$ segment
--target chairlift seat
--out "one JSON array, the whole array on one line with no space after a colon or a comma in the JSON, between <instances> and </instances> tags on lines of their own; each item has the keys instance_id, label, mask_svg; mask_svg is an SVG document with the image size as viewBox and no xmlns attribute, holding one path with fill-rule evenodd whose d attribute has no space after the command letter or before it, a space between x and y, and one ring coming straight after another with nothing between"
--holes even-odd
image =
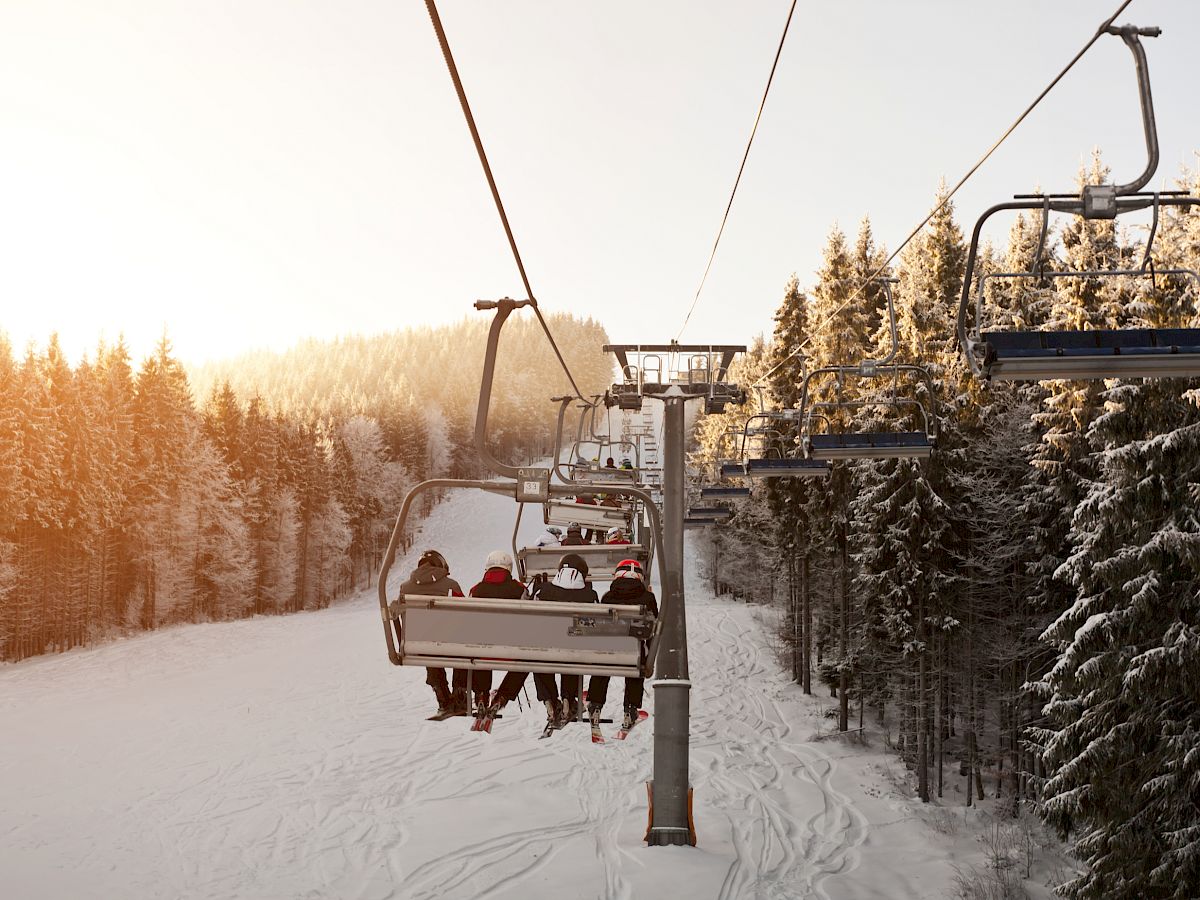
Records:
<instances>
[{"instance_id":1,"label":"chairlift seat","mask_svg":"<svg viewBox=\"0 0 1200 900\"><path fill-rule=\"evenodd\" d=\"M519 570L525 581L536 575L554 576L558 571L560 562L563 556L574 553L582 557L588 565L588 581L612 581L617 564L625 559L635 559L645 564L649 556L647 546L639 544L586 544L569 546L527 547L517 551Z\"/></svg>"},{"instance_id":2,"label":"chairlift seat","mask_svg":"<svg viewBox=\"0 0 1200 900\"><path fill-rule=\"evenodd\" d=\"M832 434L815 434L805 439L810 458L816 460L927 458L931 453L934 443L926 432L848 432Z\"/></svg>"},{"instance_id":3,"label":"chairlift seat","mask_svg":"<svg viewBox=\"0 0 1200 900\"><path fill-rule=\"evenodd\" d=\"M631 519L631 507L627 504L615 507L595 504L577 503L570 500L552 499L543 505L545 524L565 526L576 522L584 528L605 531L613 527L628 527Z\"/></svg>"},{"instance_id":4,"label":"chairlift seat","mask_svg":"<svg viewBox=\"0 0 1200 900\"><path fill-rule=\"evenodd\" d=\"M449 667L472 670L499 670L637 677L643 674L644 640L650 636L654 621L638 606L522 600L504 600L415 595L403 595L387 609L397 633L401 664L428 667Z\"/></svg>"},{"instance_id":5,"label":"chairlift seat","mask_svg":"<svg viewBox=\"0 0 1200 900\"><path fill-rule=\"evenodd\" d=\"M606 484L631 485L636 485L638 481L638 471L634 469L625 469L606 467L586 466L588 467L578 467L574 474L576 481Z\"/></svg>"},{"instance_id":6,"label":"chairlift seat","mask_svg":"<svg viewBox=\"0 0 1200 900\"><path fill-rule=\"evenodd\" d=\"M720 476L723 478L739 478L748 476L747 467L740 463L724 463L720 465Z\"/></svg>"},{"instance_id":7,"label":"chairlift seat","mask_svg":"<svg viewBox=\"0 0 1200 900\"><path fill-rule=\"evenodd\" d=\"M1163 329L1121 329L1074 331L1028 331L986 332L981 335L983 350L982 366L986 376L996 380L1030 380L1200 376L1200 329L1167 328Z\"/></svg>"},{"instance_id":8,"label":"chairlift seat","mask_svg":"<svg viewBox=\"0 0 1200 900\"><path fill-rule=\"evenodd\" d=\"M751 496L751 489L747 487L706 486L701 488L700 493L701 497L706 499L713 498L742 498Z\"/></svg>"},{"instance_id":9,"label":"chairlift seat","mask_svg":"<svg viewBox=\"0 0 1200 900\"><path fill-rule=\"evenodd\" d=\"M753 479L776 478L828 478L831 470L829 464L826 460L795 458L766 458L748 460L745 467L746 475Z\"/></svg>"}]
</instances>

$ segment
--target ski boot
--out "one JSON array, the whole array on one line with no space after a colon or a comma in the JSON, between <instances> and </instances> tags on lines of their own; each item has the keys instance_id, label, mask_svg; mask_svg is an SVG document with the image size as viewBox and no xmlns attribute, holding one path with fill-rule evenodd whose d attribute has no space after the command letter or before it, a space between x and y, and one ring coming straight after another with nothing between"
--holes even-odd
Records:
<instances>
[{"instance_id":1,"label":"ski boot","mask_svg":"<svg viewBox=\"0 0 1200 900\"><path fill-rule=\"evenodd\" d=\"M451 693L446 687L439 686L434 688L434 692L438 703L438 709L434 716L440 718L447 718L453 716L455 713L453 697Z\"/></svg>"},{"instance_id":2,"label":"ski boot","mask_svg":"<svg viewBox=\"0 0 1200 900\"><path fill-rule=\"evenodd\" d=\"M562 706L561 716L564 725L570 722L577 721L580 717L580 711L579 700L575 697L566 698L566 702Z\"/></svg>"},{"instance_id":3,"label":"ski boot","mask_svg":"<svg viewBox=\"0 0 1200 900\"><path fill-rule=\"evenodd\" d=\"M454 690L451 696L451 703L454 715L466 715L468 712L468 695L465 689L460 688Z\"/></svg>"},{"instance_id":4,"label":"ski boot","mask_svg":"<svg viewBox=\"0 0 1200 900\"><path fill-rule=\"evenodd\" d=\"M601 723L601 716L602 708L601 704L589 702L588 709L591 727L591 737L593 743L604 743L605 741L600 727Z\"/></svg>"},{"instance_id":5,"label":"ski boot","mask_svg":"<svg viewBox=\"0 0 1200 900\"><path fill-rule=\"evenodd\" d=\"M624 708L624 716L622 721L621 730L628 732L637 722L639 717L639 711L638 707L626 705Z\"/></svg>"},{"instance_id":6,"label":"ski boot","mask_svg":"<svg viewBox=\"0 0 1200 900\"><path fill-rule=\"evenodd\" d=\"M549 737L552 733L563 725L562 714L563 710L561 704L556 700L546 700L545 704L547 711L547 721L542 733L541 738Z\"/></svg>"}]
</instances>

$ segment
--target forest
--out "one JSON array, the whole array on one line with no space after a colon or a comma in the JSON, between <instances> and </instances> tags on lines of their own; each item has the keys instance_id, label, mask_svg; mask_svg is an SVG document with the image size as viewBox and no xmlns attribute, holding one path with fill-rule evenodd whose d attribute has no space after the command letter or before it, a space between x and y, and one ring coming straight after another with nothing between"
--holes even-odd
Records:
<instances>
[{"instance_id":1,"label":"forest","mask_svg":"<svg viewBox=\"0 0 1200 900\"><path fill-rule=\"evenodd\" d=\"M1200 881L1200 470L1200 382L1168 379L985 384L969 374L954 333L967 249L949 203L901 253L894 271L900 362L923 364L933 376L940 428L930 459L836 462L829 480L792 479L757 482L726 526L708 529L703 541L710 576L719 591L782 606L781 647L797 683L835 698L827 712L842 733L858 728L864 716L883 727L914 776L921 798L942 797L956 778L970 805L990 793L1015 816L1031 800L1088 866L1062 890L1070 897L1178 897ZM701 419L693 464L712 478L720 460L737 457L737 433L754 412L796 409L807 370L884 356L890 344L881 288L866 280L887 258L864 219L854 242L834 227L812 292L787 284L770 340L760 340L740 362L736 380L765 388L743 407ZM1034 329L1196 326L1196 284L1176 277L1037 278L1038 271L1136 269L1144 253L1145 234L1116 229L1113 222L1073 218L1052 231L1044 266L1022 282L1008 281L988 291L984 316L1001 327ZM889 404L893 391L928 403L923 384L849 378L809 383L817 400L864 401L862 407L830 407L818 430L917 430L914 410ZM1200 268L1200 215L1182 212L1163 216L1151 256L1156 267ZM985 248L986 271L1032 271L1041 222L1038 215L1015 217L1006 246ZM797 455L800 425L794 418L771 423L776 433L749 438L748 453ZM1107 173L1097 153L1079 180L1099 184ZM1191 172L1178 187L1195 192L1200 182Z\"/></svg>"},{"instance_id":2,"label":"forest","mask_svg":"<svg viewBox=\"0 0 1200 900\"><path fill-rule=\"evenodd\" d=\"M319 608L372 580L404 494L415 482L432 476L474 477L473 427L487 316L437 328L415 328L372 337L312 340L283 354L261 353L186 372L165 337L136 370L123 343L103 345L73 368L52 335L43 351L30 347L20 359L0 335L0 660L17 660L168 625ZM570 386L533 317L514 317L501 344L490 443L499 455L518 461L547 452L556 408L547 400ZM601 393L609 384L611 363L601 349L607 335L595 322L551 315L546 318L582 390Z\"/></svg>"}]
</instances>

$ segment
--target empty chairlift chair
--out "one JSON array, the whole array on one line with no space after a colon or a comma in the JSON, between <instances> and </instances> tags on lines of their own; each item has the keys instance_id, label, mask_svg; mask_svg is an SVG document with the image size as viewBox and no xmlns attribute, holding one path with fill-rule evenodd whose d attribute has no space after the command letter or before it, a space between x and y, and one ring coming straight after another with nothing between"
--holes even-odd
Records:
<instances>
[{"instance_id":1,"label":"empty chairlift chair","mask_svg":"<svg viewBox=\"0 0 1200 900\"><path fill-rule=\"evenodd\" d=\"M1194 269L1154 267L1152 251L1162 209L1200 207L1200 199L1185 192L1141 192L1157 168L1159 153L1145 52L1138 38L1158 36L1159 30L1114 25L1107 33L1121 37L1134 55L1148 158L1146 169L1135 181L1122 185L1086 185L1079 194L1017 195L1014 200L991 207L980 217L972 233L957 320L958 339L972 373L985 379L1018 380L1134 378L1179 378L1200 376L1200 329L1176 327L1080 330L1010 330L987 327L985 311L994 308L984 302L989 285L1003 279L1056 283L1073 278L1146 278L1155 289L1163 282L1188 286L1193 302L1200 293L1200 277ZM1093 271L1047 271L1043 264L1051 211L1090 220L1112 220L1125 213L1150 208L1153 217L1140 267ZM979 274L979 248L983 226L996 212L1039 210L1042 227L1035 257L1029 271Z\"/></svg>"},{"instance_id":2,"label":"empty chairlift chair","mask_svg":"<svg viewBox=\"0 0 1200 900\"><path fill-rule=\"evenodd\" d=\"M892 279L880 279L885 294L892 344L890 352L884 360L864 360L855 366L829 366L816 369L806 375L802 385L800 410L802 420L801 441L806 461L826 463L839 460L925 459L929 457L936 445L938 422L934 384L927 370L922 366L894 362L897 349L897 330L891 284ZM890 377L890 391L876 399L813 401L811 393L812 384L827 376L834 376L839 380L849 377L879 383ZM897 428L866 431L840 431L835 428L842 412L865 408L889 410L894 414ZM904 412L912 409L918 429L904 428ZM924 386L925 400L921 400L916 386ZM901 387L912 390L912 396L901 396ZM813 426L823 421L826 431L817 431Z\"/></svg>"}]
</instances>

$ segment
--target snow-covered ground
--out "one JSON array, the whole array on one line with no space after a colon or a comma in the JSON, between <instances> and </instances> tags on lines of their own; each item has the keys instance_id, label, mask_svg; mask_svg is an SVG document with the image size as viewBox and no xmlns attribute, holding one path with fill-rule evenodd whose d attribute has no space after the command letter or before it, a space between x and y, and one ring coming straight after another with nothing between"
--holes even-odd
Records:
<instances>
[{"instance_id":1,"label":"snow-covered ground","mask_svg":"<svg viewBox=\"0 0 1200 900\"><path fill-rule=\"evenodd\" d=\"M645 783L651 775L653 718L624 741L593 746L584 727L572 726L541 742L542 711L508 712L490 735L471 733L466 719L426 722L434 704L422 670L389 665L373 589L323 612L172 629L97 648L0 667L0 895L12 898L554 898L933 898L949 896L955 868L983 859L963 812L921 807L894 773L903 769L882 747L811 739L828 724L819 715L828 701L805 697L779 669L758 609L713 598L698 577L689 583L688 620L692 694L691 770L699 845L695 848L647 848L642 841L646 825ZM414 549L441 548L465 588L478 579L486 552L509 545L512 501L474 493L452 497L436 509ZM521 527L527 537L540 530L534 516ZM614 684L609 712L617 712L620 687Z\"/></svg>"}]
</instances>

